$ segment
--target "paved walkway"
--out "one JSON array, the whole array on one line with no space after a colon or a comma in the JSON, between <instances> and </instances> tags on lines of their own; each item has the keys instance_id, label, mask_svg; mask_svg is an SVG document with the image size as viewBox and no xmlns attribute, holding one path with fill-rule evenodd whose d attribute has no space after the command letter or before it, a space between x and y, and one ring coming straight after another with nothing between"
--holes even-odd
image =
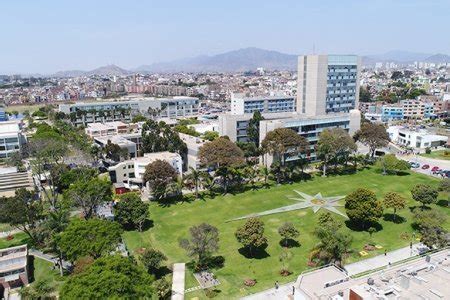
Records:
<instances>
[{"instance_id":1,"label":"paved walkway","mask_svg":"<svg viewBox=\"0 0 450 300\"><path fill-rule=\"evenodd\" d=\"M173 266L173 275L172 290L172 294L171 299L174 300L182 300L184 299L185 287L185 264L183 263L175 263Z\"/></svg>"},{"instance_id":2,"label":"paved walkway","mask_svg":"<svg viewBox=\"0 0 450 300\"><path fill-rule=\"evenodd\" d=\"M46 254L38 250L34 249L29 249L29 254L39 258L45 260L54 264L59 263L59 262L58 258L48 254ZM63 266L63 269L69 269L72 265L68 262L63 260L62 262Z\"/></svg>"},{"instance_id":3,"label":"paved walkway","mask_svg":"<svg viewBox=\"0 0 450 300\"><path fill-rule=\"evenodd\" d=\"M417 248L422 245L418 243L413 245L413 248L412 252L409 246L389 252L387 252L386 256L383 254L344 266L350 276L385 266L391 263L397 262L419 254ZM286 284L280 285L278 289L273 288L254 294L241 298L245 300L261 300L265 299L272 300L279 300L294 299L290 296L293 294L293 286L296 286L296 282L290 282Z\"/></svg>"},{"instance_id":4,"label":"paved walkway","mask_svg":"<svg viewBox=\"0 0 450 300\"><path fill-rule=\"evenodd\" d=\"M386 253L386 255L383 254L344 266L345 270L347 271L349 276L352 276L364 272L382 267L408 258L419 254L417 248L423 245L419 244L413 244L412 251L409 246L392 251Z\"/></svg>"}]
</instances>

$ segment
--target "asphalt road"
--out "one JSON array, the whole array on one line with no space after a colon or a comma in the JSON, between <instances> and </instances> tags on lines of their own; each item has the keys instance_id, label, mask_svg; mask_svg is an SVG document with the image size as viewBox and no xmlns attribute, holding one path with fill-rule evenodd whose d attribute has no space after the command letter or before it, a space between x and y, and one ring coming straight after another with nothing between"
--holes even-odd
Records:
<instances>
[{"instance_id":1,"label":"asphalt road","mask_svg":"<svg viewBox=\"0 0 450 300\"><path fill-rule=\"evenodd\" d=\"M441 169L446 170L450 170L450 161L446 160L441 160L423 157L419 155L398 155L397 154L398 158L408 161L416 162L420 164L420 168L410 169L416 172L436 177L438 178L442 178L442 176L440 175L432 174L431 169L435 166L439 167ZM425 170L421 168L425 164L429 164L430 168Z\"/></svg>"}]
</instances>

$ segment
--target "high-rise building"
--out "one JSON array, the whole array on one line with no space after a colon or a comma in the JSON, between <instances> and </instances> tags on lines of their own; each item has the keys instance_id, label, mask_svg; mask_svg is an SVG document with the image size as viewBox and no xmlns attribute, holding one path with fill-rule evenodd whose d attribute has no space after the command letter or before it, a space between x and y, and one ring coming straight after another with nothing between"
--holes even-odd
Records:
<instances>
[{"instance_id":1,"label":"high-rise building","mask_svg":"<svg viewBox=\"0 0 450 300\"><path fill-rule=\"evenodd\" d=\"M313 116L322 115L330 113L348 112L358 107L359 93L360 57L353 55L305 55L298 58L298 78L297 101L297 108L298 112Z\"/></svg>"}]
</instances>

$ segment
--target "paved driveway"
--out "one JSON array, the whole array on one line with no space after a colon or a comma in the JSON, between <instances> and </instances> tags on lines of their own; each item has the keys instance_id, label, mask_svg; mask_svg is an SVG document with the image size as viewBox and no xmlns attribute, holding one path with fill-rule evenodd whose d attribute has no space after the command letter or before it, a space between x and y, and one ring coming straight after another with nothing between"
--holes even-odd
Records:
<instances>
[{"instance_id":1,"label":"paved driveway","mask_svg":"<svg viewBox=\"0 0 450 300\"><path fill-rule=\"evenodd\" d=\"M440 178L443 176L439 175L432 174L431 169L435 166L439 167L441 169L446 170L450 170L450 161L448 160L441 160L424 157L423 157L419 155L398 155L398 158L408 161L411 161L416 162L420 164L420 167L412 170L416 172ZM429 164L430 168L424 171L421 167L425 164Z\"/></svg>"}]
</instances>

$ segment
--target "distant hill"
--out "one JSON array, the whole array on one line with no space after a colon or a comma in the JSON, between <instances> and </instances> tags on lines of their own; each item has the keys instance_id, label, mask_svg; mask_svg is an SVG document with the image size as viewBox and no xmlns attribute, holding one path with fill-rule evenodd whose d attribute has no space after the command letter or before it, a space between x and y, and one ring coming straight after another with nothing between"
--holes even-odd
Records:
<instances>
[{"instance_id":1,"label":"distant hill","mask_svg":"<svg viewBox=\"0 0 450 300\"><path fill-rule=\"evenodd\" d=\"M445 63L450 62L450 55L440 54L418 53L406 51L396 50L394 51L390 51L382 54L363 56L362 60L364 65L373 65L377 62L393 62L401 64L406 64L411 63L417 61L421 62L438 63Z\"/></svg>"},{"instance_id":2,"label":"distant hill","mask_svg":"<svg viewBox=\"0 0 450 300\"><path fill-rule=\"evenodd\" d=\"M137 68L133 71L156 73L154 72L176 72L180 71L191 72L239 72L251 70L261 67L271 70L296 70L297 66L297 55L285 54L280 52L250 47L210 56L201 56L162 63L157 63L149 65L144 65Z\"/></svg>"},{"instance_id":3,"label":"distant hill","mask_svg":"<svg viewBox=\"0 0 450 300\"><path fill-rule=\"evenodd\" d=\"M108 66L103 66L90 71L75 70L61 71L51 75L51 77L70 77L87 76L96 75L105 76L112 75L121 76L130 74L130 72L115 65L106 65Z\"/></svg>"},{"instance_id":4,"label":"distant hill","mask_svg":"<svg viewBox=\"0 0 450 300\"><path fill-rule=\"evenodd\" d=\"M424 61L430 63L450 63L450 56L445 54L435 54L425 59Z\"/></svg>"}]
</instances>

